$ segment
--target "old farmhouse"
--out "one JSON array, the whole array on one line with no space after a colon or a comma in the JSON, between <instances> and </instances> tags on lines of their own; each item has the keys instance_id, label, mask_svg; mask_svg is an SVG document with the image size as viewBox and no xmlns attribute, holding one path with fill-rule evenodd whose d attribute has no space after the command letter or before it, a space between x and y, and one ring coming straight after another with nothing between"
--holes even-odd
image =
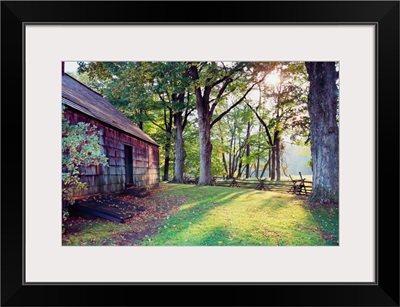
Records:
<instances>
[{"instance_id":1,"label":"old farmhouse","mask_svg":"<svg viewBox=\"0 0 400 307\"><path fill-rule=\"evenodd\" d=\"M101 95L78 81L67 74L62 73L62 102L66 107L64 114L65 118L69 120L72 125L81 122L92 123L98 128L100 136L99 142L103 153L108 157L109 166L88 166L80 179L87 183L88 188L75 196L84 196L102 193L120 192L130 186L140 186L153 187L159 185L159 145L150 137L136 126Z\"/></svg>"}]
</instances>

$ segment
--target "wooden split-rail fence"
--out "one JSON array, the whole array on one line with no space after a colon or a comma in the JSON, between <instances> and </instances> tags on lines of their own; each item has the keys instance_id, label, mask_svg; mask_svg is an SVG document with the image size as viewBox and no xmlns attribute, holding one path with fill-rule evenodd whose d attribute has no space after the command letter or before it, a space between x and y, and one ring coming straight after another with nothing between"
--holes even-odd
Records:
<instances>
[{"instance_id":1,"label":"wooden split-rail fence","mask_svg":"<svg viewBox=\"0 0 400 307\"><path fill-rule=\"evenodd\" d=\"M218 186L222 186L236 188L244 188L260 190L269 191L278 191L291 193L299 195L308 195L312 190L312 181L305 180L299 171L300 178L294 178L289 175L289 180L285 181L272 181L265 179L253 179L255 178L247 179L233 178L227 179L223 177L213 177L213 185ZM198 184L198 178L188 178L185 183L192 184Z\"/></svg>"}]
</instances>

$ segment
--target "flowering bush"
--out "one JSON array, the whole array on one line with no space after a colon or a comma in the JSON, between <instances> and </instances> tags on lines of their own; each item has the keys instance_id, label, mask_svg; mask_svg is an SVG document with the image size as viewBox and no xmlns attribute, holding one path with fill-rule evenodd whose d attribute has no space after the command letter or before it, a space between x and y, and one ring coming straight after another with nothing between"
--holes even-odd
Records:
<instances>
[{"instance_id":1,"label":"flowering bush","mask_svg":"<svg viewBox=\"0 0 400 307\"><path fill-rule=\"evenodd\" d=\"M84 174L84 167L94 165L99 165L108 166L108 159L101 151L99 143L99 134L96 126L88 123L79 122L75 125L71 125L69 121L65 118L63 112L62 123L62 188L63 210L63 220L68 219L68 205L73 203L74 201L71 197L75 193L87 188L86 182L82 182L80 176Z\"/></svg>"}]
</instances>

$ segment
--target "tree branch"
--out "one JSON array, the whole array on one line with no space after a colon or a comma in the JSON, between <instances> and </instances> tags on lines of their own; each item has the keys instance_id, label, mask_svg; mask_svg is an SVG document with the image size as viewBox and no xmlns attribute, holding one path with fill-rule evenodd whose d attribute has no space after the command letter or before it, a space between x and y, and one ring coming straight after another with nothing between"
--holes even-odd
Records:
<instances>
[{"instance_id":1,"label":"tree branch","mask_svg":"<svg viewBox=\"0 0 400 307\"><path fill-rule=\"evenodd\" d=\"M166 128L165 129L166 132L168 130L167 119L166 110L165 106L163 110L164 118L164 124Z\"/></svg>"},{"instance_id":2,"label":"tree branch","mask_svg":"<svg viewBox=\"0 0 400 307\"><path fill-rule=\"evenodd\" d=\"M236 88L233 88L233 89L223 95L223 97L227 97L228 96L232 93L233 93ZM215 98L213 99L211 99L210 102L211 103L215 102L217 99ZM221 97L222 99L222 96Z\"/></svg>"},{"instance_id":3,"label":"tree branch","mask_svg":"<svg viewBox=\"0 0 400 307\"><path fill-rule=\"evenodd\" d=\"M216 107L218 103L219 102L214 102L211 106L210 112L212 117L212 113L213 114Z\"/></svg>"},{"instance_id":4,"label":"tree branch","mask_svg":"<svg viewBox=\"0 0 400 307\"><path fill-rule=\"evenodd\" d=\"M192 113L195 108L193 108L189 109L190 97L190 93L188 90L187 95L187 101L185 110L184 119L182 125L182 129L185 129L188 119L189 115Z\"/></svg>"},{"instance_id":5,"label":"tree branch","mask_svg":"<svg viewBox=\"0 0 400 307\"><path fill-rule=\"evenodd\" d=\"M199 79L199 72L197 66L193 65L188 69L188 72L191 78L195 81ZM196 103L201 102L203 102L203 96L201 92L201 88L197 86L195 86Z\"/></svg>"},{"instance_id":6,"label":"tree branch","mask_svg":"<svg viewBox=\"0 0 400 307\"><path fill-rule=\"evenodd\" d=\"M216 99L215 97L215 102L212 104L210 112L212 117L212 115L216 107L219 102L222 95L226 89L230 82L231 84L232 80L231 78L227 78L224 83L222 87L220 89L218 93Z\"/></svg>"},{"instance_id":7,"label":"tree branch","mask_svg":"<svg viewBox=\"0 0 400 307\"><path fill-rule=\"evenodd\" d=\"M168 130L167 128L168 132L170 132L172 131L173 113L173 112L171 108L169 108L169 117Z\"/></svg>"},{"instance_id":8,"label":"tree branch","mask_svg":"<svg viewBox=\"0 0 400 307\"><path fill-rule=\"evenodd\" d=\"M225 80L229 78L229 75L227 75L222 78L214 82L211 87L214 87L220 83L224 82Z\"/></svg>"},{"instance_id":9,"label":"tree branch","mask_svg":"<svg viewBox=\"0 0 400 307\"><path fill-rule=\"evenodd\" d=\"M149 115L148 115L146 111L145 110L145 114L147 118L148 118L150 122L162 130L162 131L167 132L166 129L161 126L152 120Z\"/></svg>"},{"instance_id":10,"label":"tree branch","mask_svg":"<svg viewBox=\"0 0 400 307\"><path fill-rule=\"evenodd\" d=\"M164 98L162 96L160 92L157 92L158 95L163 103L166 104L166 102Z\"/></svg>"},{"instance_id":11,"label":"tree branch","mask_svg":"<svg viewBox=\"0 0 400 307\"><path fill-rule=\"evenodd\" d=\"M254 113L258 119L259 121L263 126L266 132L268 138L268 142L272 147L273 145L273 143L272 138L270 134L269 130L265 122L264 121L252 107L251 105L246 102L246 103L249 107Z\"/></svg>"},{"instance_id":12,"label":"tree branch","mask_svg":"<svg viewBox=\"0 0 400 307\"><path fill-rule=\"evenodd\" d=\"M196 109L194 108L190 109L189 112L186 108L184 118L182 126L183 130L185 128L188 121L188 118L191 113Z\"/></svg>"},{"instance_id":13,"label":"tree branch","mask_svg":"<svg viewBox=\"0 0 400 307\"><path fill-rule=\"evenodd\" d=\"M223 112L212 121L210 127L212 128L214 124L215 124L219 121L228 113L235 107L245 99L247 95L257 84L263 80L262 78L262 80L258 82L253 84L245 93L242 97L241 99L240 99L236 102L233 105Z\"/></svg>"}]
</instances>

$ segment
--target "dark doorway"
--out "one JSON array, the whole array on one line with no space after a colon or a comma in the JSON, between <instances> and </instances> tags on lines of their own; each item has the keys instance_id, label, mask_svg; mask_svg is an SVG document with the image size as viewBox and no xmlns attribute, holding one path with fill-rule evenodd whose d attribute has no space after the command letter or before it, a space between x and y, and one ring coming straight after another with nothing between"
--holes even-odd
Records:
<instances>
[{"instance_id":1,"label":"dark doorway","mask_svg":"<svg viewBox=\"0 0 400 307\"><path fill-rule=\"evenodd\" d=\"M133 185L133 162L132 151L132 147L127 145L124 145L125 159L125 163L126 181L126 185L129 186Z\"/></svg>"}]
</instances>

